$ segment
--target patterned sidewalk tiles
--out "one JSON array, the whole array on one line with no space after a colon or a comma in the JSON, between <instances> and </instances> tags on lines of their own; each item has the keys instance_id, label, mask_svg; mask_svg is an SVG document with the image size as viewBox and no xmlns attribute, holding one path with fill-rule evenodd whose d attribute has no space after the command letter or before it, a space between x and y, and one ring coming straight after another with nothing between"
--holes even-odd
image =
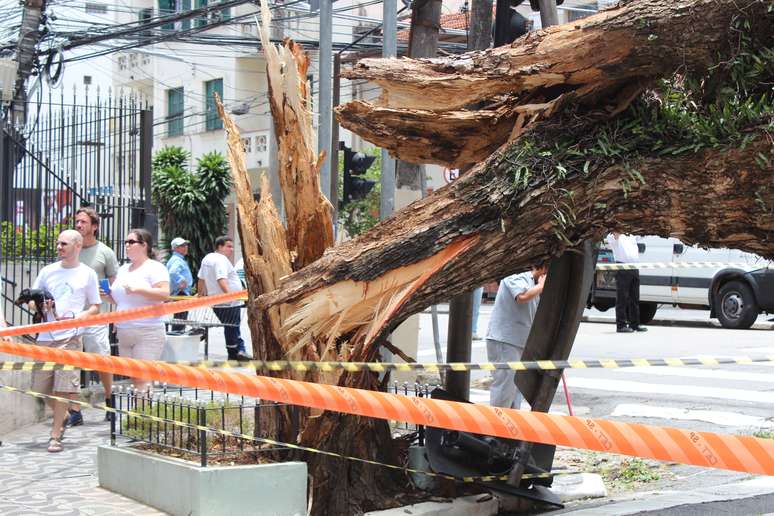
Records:
<instances>
[{"instance_id":1,"label":"patterned sidewalk tiles","mask_svg":"<svg viewBox=\"0 0 774 516\"><path fill-rule=\"evenodd\" d=\"M109 443L109 426L102 419L104 414L96 410L84 410L85 425L67 429L63 443L64 451L60 453L47 453L47 444L50 431L50 420L40 424L32 425L3 436L0 448L0 515L9 516L54 515L58 516L137 515L148 516L166 514L157 510L99 487L97 477L96 455L98 445Z\"/></svg>"}]
</instances>

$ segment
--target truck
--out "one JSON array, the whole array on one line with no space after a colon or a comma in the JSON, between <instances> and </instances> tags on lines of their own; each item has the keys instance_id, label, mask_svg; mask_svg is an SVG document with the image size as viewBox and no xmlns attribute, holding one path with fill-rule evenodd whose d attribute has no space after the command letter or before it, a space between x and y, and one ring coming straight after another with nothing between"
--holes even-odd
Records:
<instances>
[{"instance_id":1,"label":"truck","mask_svg":"<svg viewBox=\"0 0 774 516\"><path fill-rule=\"evenodd\" d=\"M669 305L687 309L710 309L710 318L717 318L724 328L747 329L754 323L760 313L774 313L774 266L772 262L754 254L732 249L705 249L684 244L677 239L646 236L638 239L641 264L659 264L658 268L640 268L640 309L641 323L646 324L652 321L659 307ZM615 277L616 272L612 270L596 270L587 305L602 311L615 307L616 288ZM599 246L597 264L614 263L612 251L604 243Z\"/></svg>"}]
</instances>

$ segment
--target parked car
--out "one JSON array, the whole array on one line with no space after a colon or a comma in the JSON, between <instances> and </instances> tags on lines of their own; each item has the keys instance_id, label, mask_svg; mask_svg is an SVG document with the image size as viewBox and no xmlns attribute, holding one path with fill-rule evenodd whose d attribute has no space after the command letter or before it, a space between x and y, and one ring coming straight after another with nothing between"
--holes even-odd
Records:
<instances>
[{"instance_id":1,"label":"parked car","mask_svg":"<svg viewBox=\"0 0 774 516\"><path fill-rule=\"evenodd\" d=\"M674 238L644 237L639 243L641 263L673 263L677 265L663 268L640 269L640 304L641 322L645 324L651 321L660 305L670 305L682 308L710 309L710 317L717 317L724 328L746 329L750 327L761 312L774 313L774 268L770 268L771 262L751 253L728 249L706 249L686 245ZM615 306L615 271L596 271L587 306L604 311ZM599 250L597 263L614 263L612 252L603 244ZM713 262L704 267L680 267L679 264L688 262Z\"/></svg>"}]
</instances>

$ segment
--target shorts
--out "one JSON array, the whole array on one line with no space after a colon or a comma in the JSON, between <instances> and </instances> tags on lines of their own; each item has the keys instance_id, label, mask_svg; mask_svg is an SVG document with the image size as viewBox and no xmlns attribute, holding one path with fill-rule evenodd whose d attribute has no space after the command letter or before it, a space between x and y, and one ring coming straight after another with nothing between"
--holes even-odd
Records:
<instances>
[{"instance_id":1,"label":"shorts","mask_svg":"<svg viewBox=\"0 0 774 516\"><path fill-rule=\"evenodd\" d=\"M83 351L96 354L109 356L111 352L109 337L109 327L105 325L86 327L85 331L82 335Z\"/></svg>"},{"instance_id":2,"label":"shorts","mask_svg":"<svg viewBox=\"0 0 774 516\"><path fill-rule=\"evenodd\" d=\"M49 371L32 371L32 390L38 392L46 394L59 393L78 393L80 390L80 369L65 371L61 370ZM36 345L47 347L76 351L82 351L82 344L80 336L76 336L69 339L56 341L40 341Z\"/></svg>"},{"instance_id":3,"label":"shorts","mask_svg":"<svg viewBox=\"0 0 774 516\"><path fill-rule=\"evenodd\" d=\"M144 327L124 328L118 328L117 332L119 351L120 357L151 360L159 360L161 356L166 339L166 332L164 324Z\"/></svg>"}]
</instances>

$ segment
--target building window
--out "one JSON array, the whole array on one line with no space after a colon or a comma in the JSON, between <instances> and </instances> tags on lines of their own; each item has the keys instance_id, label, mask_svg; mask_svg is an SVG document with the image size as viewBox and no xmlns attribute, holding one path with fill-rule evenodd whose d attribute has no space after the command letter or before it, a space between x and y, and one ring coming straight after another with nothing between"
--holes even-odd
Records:
<instances>
[{"instance_id":1,"label":"building window","mask_svg":"<svg viewBox=\"0 0 774 516\"><path fill-rule=\"evenodd\" d=\"M179 7L178 12L185 13L191 10L191 0L179 0ZM181 21L181 30L189 30L191 27L191 19L189 18Z\"/></svg>"},{"instance_id":2,"label":"building window","mask_svg":"<svg viewBox=\"0 0 774 516\"><path fill-rule=\"evenodd\" d=\"M167 136L179 136L183 134L184 95L184 88L167 89L167 118L168 122L167 129Z\"/></svg>"},{"instance_id":3,"label":"building window","mask_svg":"<svg viewBox=\"0 0 774 516\"><path fill-rule=\"evenodd\" d=\"M103 4L96 3L90 2L85 2L85 12L89 13L98 14L107 14L107 5Z\"/></svg>"},{"instance_id":4,"label":"building window","mask_svg":"<svg viewBox=\"0 0 774 516\"><path fill-rule=\"evenodd\" d=\"M227 20L231 19L231 8L225 8L218 12L220 21L221 20ZM222 1L218 3L224 3L224 0L220 0Z\"/></svg>"},{"instance_id":5,"label":"building window","mask_svg":"<svg viewBox=\"0 0 774 516\"><path fill-rule=\"evenodd\" d=\"M216 79L205 82L206 108L206 130L208 131L222 129L223 127L222 121L218 115L215 103L215 92L221 100L223 100L223 79Z\"/></svg>"},{"instance_id":6,"label":"building window","mask_svg":"<svg viewBox=\"0 0 774 516\"><path fill-rule=\"evenodd\" d=\"M194 25L198 28L207 25L207 15L203 15L196 17ZM208 4L207 0L195 0L195 5L197 9L203 8L207 6Z\"/></svg>"},{"instance_id":7,"label":"building window","mask_svg":"<svg viewBox=\"0 0 774 516\"><path fill-rule=\"evenodd\" d=\"M139 18L140 24L145 24L149 22L153 16L153 10L150 8L144 8L139 13ZM151 36L151 31L147 30L140 33L141 36Z\"/></svg>"},{"instance_id":8,"label":"building window","mask_svg":"<svg viewBox=\"0 0 774 516\"><path fill-rule=\"evenodd\" d=\"M83 78L83 84L86 85L91 85L92 83L92 76L88 75L84 75Z\"/></svg>"},{"instance_id":9,"label":"building window","mask_svg":"<svg viewBox=\"0 0 774 516\"><path fill-rule=\"evenodd\" d=\"M159 16L164 17L169 16L175 14L176 10L176 0L159 0L158 7L159 5ZM174 22L164 23L166 24L161 25L161 29L165 31L170 31L174 30Z\"/></svg>"},{"instance_id":10,"label":"building window","mask_svg":"<svg viewBox=\"0 0 774 516\"><path fill-rule=\"evenodd\" d=\"M258 135L260 136L256 136L255 140L256 150L258 153L262 153L267 151L267 136L265 135Z\"/></svg>"}]
</instances>

